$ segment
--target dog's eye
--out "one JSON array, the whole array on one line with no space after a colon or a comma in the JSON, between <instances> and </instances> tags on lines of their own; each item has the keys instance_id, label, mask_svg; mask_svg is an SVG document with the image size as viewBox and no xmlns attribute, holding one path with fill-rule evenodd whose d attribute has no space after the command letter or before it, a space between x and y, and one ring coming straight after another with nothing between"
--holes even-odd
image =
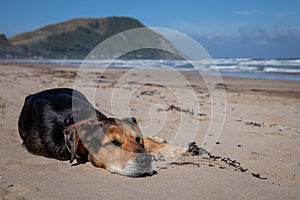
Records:
<instances>
[{"instance_id":1,"label":"dog's eye","mask_svg":"<svg viewBox=\"0 0 300 200\"><path fill-rule=\"evenodd\" d=\"M122 145L121 144L119 141L115 140L111 141L112 144L118 147Z\"/></svg>"},{"instance_id":2,"label":"dog's eye","mask_svg":"<svg viewBox=\"0 0 300 200\"><path fill-rule=\"evenodd\" d=\"M141 138L137 136L136 138L136 142L139 143L140 143Z\"/></svg>"}]
</instances>

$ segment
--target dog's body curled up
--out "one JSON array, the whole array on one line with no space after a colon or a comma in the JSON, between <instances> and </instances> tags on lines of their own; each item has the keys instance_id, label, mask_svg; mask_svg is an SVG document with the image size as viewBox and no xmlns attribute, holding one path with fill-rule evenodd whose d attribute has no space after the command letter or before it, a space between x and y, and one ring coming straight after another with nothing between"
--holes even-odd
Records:
<instances>
[{"instance_id":1,"label":"dog's body curled up","mask_svg":"<svg viewBox=\"0 0 300 200\"><path fill-rule=\"evenodd\" d=\"M106 118L105 115L94 109L83 94L75 90L67 88L46 90L26 97L22 111L18 122L20 135L23 141L23 144L27 149L31 153L61 160L70 160L71 154L68 150L64 138L63 132L70 124L74 123L72 115L78 115L81 119L86 119L95 114L96 111L98 119ZM80 105L81 107L72 109L72 105L76 100L76 105ZM78 113L73 113L75 109Z\"/></svg>"},{"instance_id":2,"label":"dog's body curled up","mask_svg":"<svg viewBox=\"0 0 300 200\"><path fill-rule=\"evenodd\" d=\"M154 152L167 146L167 142L150 137L143 137L139 128L137 122L134 118L116 119L118 118L108 118L94 107L80 91L67 88L57 88L39 92L26 97L20 116L18 123L19 129L19 133L23 141L23 144L30 153L60 160L70 160L71 163L75 158L80 163L90 161L94 166L104 168L111 172L134 177L153 173L151 152Z\"/></svg>"}]
</instances>

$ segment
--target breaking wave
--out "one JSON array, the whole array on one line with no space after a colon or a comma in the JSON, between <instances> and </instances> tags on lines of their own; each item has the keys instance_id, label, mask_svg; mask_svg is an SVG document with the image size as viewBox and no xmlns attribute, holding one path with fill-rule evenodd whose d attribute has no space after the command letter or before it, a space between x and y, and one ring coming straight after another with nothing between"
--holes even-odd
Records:
<instances>
[{"instance_id":1,"label":"breaking wave","mask_svg":"<svg viewBox=\"0 0 300 200\"><path fill-rule=\"evenodd\" d=\"M293 80L300 80L300 59L261 59L239 58L229 58L227 59L221 59L203 60L193 61L193 66L189 61L175 60L116 60L112 62L111 60L96 60L84 61L85 65L92 67L97 67L101 68L109 66L115 68L132 68L155 67L159 68L165 66L173 68L177 70L192 71L196 69L200 71L210 71L218 69L223 75L226 75L242 77L246 75L251 78L251 77L268 78L271 74L273 78L277 79L279 76L279 79L289 79L282 76L282 74L289 75L293 75ZM69 59L55 60L45 60L13 60L19 62L28 62L43 63L63 65L68 65L80 67L84 60L73 60Z\"/></svg>"}]
</instances>

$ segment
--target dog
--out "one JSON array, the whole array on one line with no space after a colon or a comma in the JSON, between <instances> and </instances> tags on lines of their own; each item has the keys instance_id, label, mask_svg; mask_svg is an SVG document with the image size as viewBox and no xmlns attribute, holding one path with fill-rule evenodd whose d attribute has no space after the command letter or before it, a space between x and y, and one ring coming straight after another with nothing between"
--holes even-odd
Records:
<instances>
[{"instance_id":1,"label":"dog","mask_svg":"<svg viewBox=\"0 0 300 200\"><path fill-rule=\"evenodd\" d=\"M182 152L185 150L169 145L164 139L149 137L143 137L140 130L136 118L130 118L119 119L108 117L93 107L92 105L82 93L76 90L68 88L56 88L39 92L26 97L18 122L19 134L23 141L23 146L31 153L37 155L60 160L68 160L72 163L76 159L78 163L90 162L96 167L103 168L113 173L133 177L152 175L154 172L152 168L152 155L149 153L157 153L164 148L173 152Z\"/></svg>"}]
</instances>

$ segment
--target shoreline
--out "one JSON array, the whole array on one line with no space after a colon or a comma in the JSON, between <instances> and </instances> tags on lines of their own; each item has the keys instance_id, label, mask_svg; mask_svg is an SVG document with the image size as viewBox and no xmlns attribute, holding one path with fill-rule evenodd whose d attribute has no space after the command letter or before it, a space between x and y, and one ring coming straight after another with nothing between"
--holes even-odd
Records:
<instances>
[{"instance_id":1,"label":"shoreline","mask_svg":"<svg viewBox=\"0 0 300 200\"><path fill-rule=\"evenodd\" d=\"M291 96L296 98L300 97L300 81L290 80L265 79L261 78L238 77L226 76L222 76L221 78L223 82L226 86L226 92L241 92L252 93L254 92L267 95L275 96L279 96L286 95L287 97ZM14 65L20 67L30 68L44 70L48 71L52 73L51 71L55 71L60 72L60 70L64 70L72 72L72 77L76 79L76 74L78 71L79 67L69 65L43 64L39 63L17 62L3 62L5 63L0 62L0 66L9 66ZM121 77L126 72L136 68L130 68L112 67L107 69L94 67L87 67L88 70L92 72L95 71L98 73L110 73L117 74L117 77L114 77L114 79ZM199 72L191 71L182 71L178 71L185 76L190 81L191 87L195 83L199 84L198 86L206 91L207 87L203 81L198 80L202 79L201 74L199 76ZM282 91L282 87L286 88ZM210 77L215 77L213 76L207 76Z\"/></svg>"},{"instance_id":2,"label":"shoreline","mask_svg":"<svg viewBox=\"0 0 300 200\"><path fill-rule=\"evenodd\" d=\"M222 76L221 79L226 87L226 92L237 93L244 93L261 94L271 96L287 97L300 98L300 81L290 80L260 79L262 78L252 78L244 77L246 78L227 76ZM20 67L30 68L34 69L38 69L54 75L57 74L61 78L63 77L59 73L63 71L67 71L67 79L71 78L75 79L79 68L74 66L66 65L62 65L46 64L21 62L11 63L1 63L0 61L0 66L9 66L14 65ZM207 91L207 85L203 82L200 72L182 71L178 71L185 76L193 88L193 85L198 85L197 87L203 90ZM110 68L106 69L102 68L88 67L87 69L92 72L100 73L102 74L107 73L115 75L112 82L124 75L127 72L135 68ZM215 76L208 76L208 80L209 78ZM70 74L72 74L70 78Z\"/></svg>"},{"instance_id":3,"label":"shoreline","mask_svg":"<svg viewBox=\"0 0 300 200\"><path fill-rule=\"evenodd\" d=\"M277 71L271 72L249 72L243 71L237 72L227 71L223 71L219 69L219 73L220 73L222 77L243 78L258 79L271 80L296 81L300 81L300 71L299 73L293 72L275 72ZM54 60L57 62L50 63L46 60L45 62L41 61L33 61L19 60L21 61L15 60L0 60L0 64L8 64L29 65L38 65L42 66L45 65L49 66L50 65L54 67L60 67L58 66L65 67L80 68L80 65L77 65L82 61L80 60L79 59L77 64L71 64L69 63L73 61L63 62L59 63L60 60ZM175 70L187 72L198 73L198 72L203 73L208 73L205 71L201 72L201 71L193 69L193 70L186 68L188 69L178 69L174 68ZM129 69L136 68L135 66L131 67L127 66L127 67L118 66L118 67L114 66L113 67L109 67L109 69ZM106 69L103 67L99 67L91 66L88 68L97 69Z\"/></svg>"}]
</instances>

